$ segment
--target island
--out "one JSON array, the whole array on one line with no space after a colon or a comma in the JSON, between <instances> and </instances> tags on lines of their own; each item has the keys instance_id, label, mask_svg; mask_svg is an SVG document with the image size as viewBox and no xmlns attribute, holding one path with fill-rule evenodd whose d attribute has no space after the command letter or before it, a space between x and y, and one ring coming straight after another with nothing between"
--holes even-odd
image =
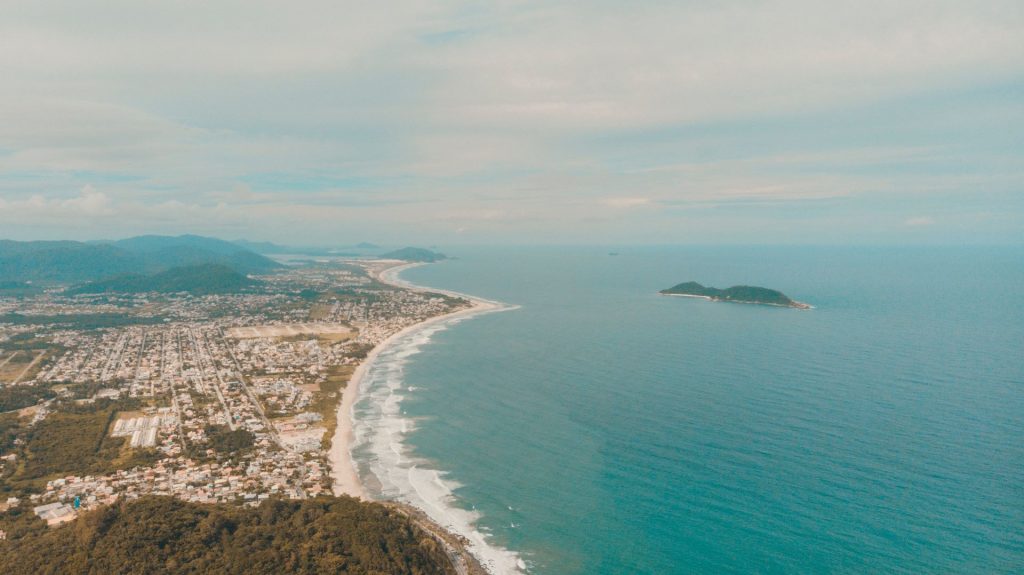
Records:
<instances>
[{"instance_id":1,"label":"island","mask_svg":"<svg viewBox=\"0 0 1024 575\"><path fill-rule=\"evenodd\" d=\"M660 291L662 295L704 298L713 301L767 305L800 309L811 309L810 304L794 301L779 291L762 287L741 285L723 289L707 287L691 280Z\"/></svg>"}]
</instances>

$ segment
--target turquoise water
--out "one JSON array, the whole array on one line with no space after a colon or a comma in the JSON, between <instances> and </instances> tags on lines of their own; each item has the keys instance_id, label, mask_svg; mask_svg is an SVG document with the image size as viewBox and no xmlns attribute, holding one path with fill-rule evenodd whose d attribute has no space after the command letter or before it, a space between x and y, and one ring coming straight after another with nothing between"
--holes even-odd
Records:
<instances>
[{"instance_id":1,"label":"turquoise water","mask_svg":"<svg viewBox=\"0 0 1024 575\"><path fill-rule=\"evenodd\" d=\"M478 524L494 544L519 554L533 573L1024 573L1024 251L1018 248L632 248L610 257L607 249L492 249L450 249L459 259L405 271L403 279L520 305L519 309L477 317L421 337L390 370L402 416L416 425L402 437L418 467L442 470L445 485L456 487L454 505L480 513ZM687 279L721 287L745 282L775 288L818 309L805 311L657 296L656 291ZM367 394L362 413L389 396ZM384 495L400 497L400 487Z\"/></svg>"}]
</instances>

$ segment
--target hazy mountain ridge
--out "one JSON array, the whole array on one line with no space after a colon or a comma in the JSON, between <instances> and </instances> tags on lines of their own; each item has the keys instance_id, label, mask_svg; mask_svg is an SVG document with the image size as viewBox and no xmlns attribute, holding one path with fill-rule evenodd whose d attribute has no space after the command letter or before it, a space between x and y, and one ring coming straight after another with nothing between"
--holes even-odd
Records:
<instances>
[{"instance_id":1,"label":"hazy mountain ridge","mask_svg":"<svg viewBox=\"0 0 1024 575\"><path fill-rule=\"evenodd\" d=\"M237 293L260 283L223 264L210 263L191 266L176 267L151 275L129 274L105 280L91 282L71 289L66 292L70 295L108 293L144 293L148 292L169 293L186 292L195 295Z\"/></svg>"},{"instance_id":2,"label":"hazy mountain ridge","mask_svg":"<svg viewBox=\"0 0 1024 575\"><path fill-rule=\"evenodd\" d=\"M238 239L231 242L236 245L259 254L271 255L288 254L319 256L351 256L356 257L368 255L372 251L381 249L378 245L366 242L362 242L358 244L336 247L283 245L268 241L254 241L243 239Z\"/></svg>"},{"instance_id":3,"label":"hazy mountain ridge","mask_svg":"<svg viewBox=\"0 0 1024 575\"><path fill-rule=\"evenodd\" d=\"M413 262L435 262L447 259L447 255L427 249L412 247L406 247L381 254L379 257L383 259L388 259L403 260Z\"/></svg>"},{"instance_id":4,"label":"hazy mountain ridge","mask_svg":"<svg viewBox=\"0 0 1024 575\"><path fill-rule=\"evenodd\" d=\"M174 267L213 264L228 266L242 273L258 273L280 268L282 264L226 241L198 236L187 235L183 236L143 236L108 242L43 241L20 242L11 240L0 240L0 279L7 281L54 283L79 283L107 279L128 274L145 275L157 273Z\"/></svg>"}]
</instances>

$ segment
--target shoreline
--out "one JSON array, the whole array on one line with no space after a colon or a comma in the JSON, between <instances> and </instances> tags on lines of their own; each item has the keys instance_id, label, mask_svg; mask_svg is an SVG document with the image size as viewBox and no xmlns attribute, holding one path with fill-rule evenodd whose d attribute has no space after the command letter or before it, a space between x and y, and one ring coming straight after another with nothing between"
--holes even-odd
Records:
<instances>
[{"instance_id":1,"label":"shoreline","mask_svg":"<svg viewBox=\"0 0 1024 575\"><path fill-rule=\"evenodd\" d=\"M685 297L703 299L714 302L733 303L756 305L763 305L804 310L816 309L812 305L794 300L792 304L780 304L765 302L725 299L708 296L693 294L669 293L659 292L660 296Z\"/></svg>"},{"instance_id":2,"label":"shoreline","mask_svg":"<svg viewBox=\"0 0 1024 575\"><path fill-rule=\"evenodd\" d=\"M382 283L417 292L436 293L464 299L470 302L470 307L426 319L406 327L385 339L371 350L350 377L338 406L336 427L328 457L333 482L332 491L335 496L346 495L365 501L378 502L408 517L446 550L452 565L459 575L492 575L496 566L492 558L478 553L488 547L476 530L466 531L444 525L427 511L409 502L372 499L361 482L352 453L352 443L354 439L354 407L358 400L364 378L377 361L378 356L404 337L434 325L455 319L511 309L517 307L448 290L426 288L409 283L396 277L403 271L426 263L400 263L370 275ZM520 573L526 568L519 559L514 567L499 572Z\"/></svg>"},{"instance_id":3,"label":"shoreline","mask_svg":"<svg viewBox=\"0 0 1024 575\"><path fill-rule=\"evenodd\" d=\"M364 500L371 500L361 482L351 452L351 444L353 440L353 415L363 378L381 352L393 345L395 341L409 334L434 324L460 317L470 316L507 308L503 304L451 291L425 288L411 284L397 278L398 274L407 269L426 264L422 263L398 263L378 273L373 279L393 286L414 291L436 293L462 298L470 301L470 307L430 318L406 327L392 335L373 348L355 370L347 383L338 406L336 428L328 454L333 482L332 491L334 495L346 495Z\"/></svg>"}]
</instances>

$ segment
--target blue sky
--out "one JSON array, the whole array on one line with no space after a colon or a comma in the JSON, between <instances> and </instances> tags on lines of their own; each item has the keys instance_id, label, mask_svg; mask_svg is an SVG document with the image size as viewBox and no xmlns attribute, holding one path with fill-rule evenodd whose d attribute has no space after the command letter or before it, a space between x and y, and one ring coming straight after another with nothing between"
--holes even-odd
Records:
<instances>
[{"instance_id":1,"label":"blue sky","mask_svg":"<svg viewBox=\"0 0 1024 575\"><path fill-rule=\"evenodd\" d=\"M1024 238L1024 4L1018 1L941 2L932 1L524 2L167 2L5 1L0 32L0 236L22 239L119 237L139 233L193 233L307 244L342 244L365 240L391 244L550 243L1020 243Z\"/></svg>"}]
</instances>

